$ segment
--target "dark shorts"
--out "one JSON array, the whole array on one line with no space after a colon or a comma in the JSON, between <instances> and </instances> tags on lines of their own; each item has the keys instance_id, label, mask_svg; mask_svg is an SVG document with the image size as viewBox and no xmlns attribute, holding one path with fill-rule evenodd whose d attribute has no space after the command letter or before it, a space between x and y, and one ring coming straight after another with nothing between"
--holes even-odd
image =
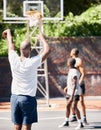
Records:
<instances>
[{"instance_id":1,"label":"dark shorts","mask_svg":"<svg viewBox=\"0 0 101 130\"><path fill-rule=\"evenodd\" d=\"M37 122L37 105L36 98L34 97L22 95L12 95L11 98L11 114L12 122L15 124L26 124L24 125L35 123L33 122Z\"/></svg>"},{"instance_id":2,"label":"dark shorts","mask_svg":"<svg viewBox=\"0 0 101 130\"><path fill-rule=\"evenodd\" d=\"M80 85L82 94L85 94L85 84L84 83Z\"/></svg>"},{"instance_id":3,"label":"dark shorts","mask_svg":"<svg viewBox=\"0 0 101 130\"><path fill-rule=\"evenodd\" d=\"M73 101L79 101L79 97L81 96L77 95L74 95ZM67 101L70 97L70 95L66 95L66 96Z\"/></svg>"}]
</instances>

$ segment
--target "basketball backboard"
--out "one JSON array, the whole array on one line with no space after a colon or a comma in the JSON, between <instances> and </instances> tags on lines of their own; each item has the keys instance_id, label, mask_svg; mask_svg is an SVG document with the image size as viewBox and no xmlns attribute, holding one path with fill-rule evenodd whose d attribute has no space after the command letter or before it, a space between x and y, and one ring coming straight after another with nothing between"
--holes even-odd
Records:
<instances>
[{"instance_id":1,"label":"basketball backboard","mask_svg":"<svg viewBox=\"0 0 101 130\"><path fill-rule=\"evenodd\" d=\"M17 21L26 20L25 17L25 12L29 10L38 10L42 13L43 17L43 20L63 20L63 0L53 0L55 1L51 0L12 0L14 1L8 0L3 0L3 19L7 21Z\"/></svg>"}]
</instances>

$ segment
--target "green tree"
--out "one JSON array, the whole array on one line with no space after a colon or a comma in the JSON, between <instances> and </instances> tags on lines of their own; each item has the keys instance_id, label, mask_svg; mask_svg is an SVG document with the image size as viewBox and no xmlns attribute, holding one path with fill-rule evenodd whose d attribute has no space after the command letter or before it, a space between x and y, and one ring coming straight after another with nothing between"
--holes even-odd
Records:
<instances>
[{"instance_id":1,"label":"green tree","mask_svg":"<svg viewBox=\"0 0 101 130\"><path fill-rule=\"evenodd\" d=\"M12 0L7 0L7 12L9 12L18 16L21 15L23 15L23 10L21 4L22 6L23 0L16 0L16 3L14 0L10 1Z\"/></svg>"},{"instance_id":2,"label":"green tree","mask_svg":"<svg viewBox=\"0 0 101 130\"><path fill-rule=\"evenodd\" d=\"M101 0L64 0L64 14L65 16L68 15L69 12L71 12L75 15L79 15L85 11L93 5L96 4L100 4L101 2Z\"/></svg>"}]
</instances>

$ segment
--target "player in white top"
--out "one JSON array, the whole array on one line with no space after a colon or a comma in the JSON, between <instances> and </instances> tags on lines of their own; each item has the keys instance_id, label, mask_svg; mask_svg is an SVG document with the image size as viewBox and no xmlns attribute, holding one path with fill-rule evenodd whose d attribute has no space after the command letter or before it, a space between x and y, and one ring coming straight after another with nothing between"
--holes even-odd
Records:
<instances>
[{"instance_id":1,"label":"player in white top","mask_svg":"<svg viewBox=\"0 0 101 130\"><path fill-rule=\"evenodd\" d=\"M69 58L67 63L69 68L67 79L67 87L64 89L68 91L67 92L66 100L67 98L66 102L67 100L66 109L66 117L65 122L61 125L59 127L67 126L68 128L69 124L69 120L71 105L73 104L75 112L76 112L78 119L79 125L75 128L78 129L83 127L83 125L81 119L80 112L77 106L79 99L80 94L81 96L81 89L79 83L80 74L79 72L75 67L76 60L72 58Z\"/></svg>"},{"instance_id":2,"label":"player in white top","mask_svg":"<svg viewBox=\"0 0 101 130\"><path fill-rule=\"evenodd\" d=\"M37 84L37 68L42 65L41 64L48 56L50 52L50 50L49 46L46 41L43 35L44 34L40 34L37 38L42 41L43 47L42 51L37 56L31 57L30 58L31 49L31 45L29 40L27 39L22 42L20 46L20 56L18 55L15 49L15 44L14 46L13 40L10 29L8 29L3 32L3 37L7 39L8 43L8 52L9 60L11 68L12 76L12 84L11 89L12 87L11 93L12 91L11 102L11 112L12 120L14 124L14 130L31 130L32 123L37 122L37 104L35 96L36 96Z\"/></svg>"},{"instance_id":3,"label":"player in white top","mask_svg":"<svg viewBox=\"0 0 101 130\"><path fill-rule=\"evenodd\" d=\"M86 109L84 101L85 89L84 76L85 78L85 71L82 59L79 57L79 50L77 48L73 48L70 53L70 56L76 60L76 62L75 67L79 70L80 74L80 76L79 83L82 90L82 93L80 97L80 102L81 106L82 110L81 108L83 117L83 122L86 126L88 123L87 124L86 113ZM78 120L76 118L74 109L72 109L72 115L73 113L72 117L71 122Z\"/></svg>"}]
</instances>

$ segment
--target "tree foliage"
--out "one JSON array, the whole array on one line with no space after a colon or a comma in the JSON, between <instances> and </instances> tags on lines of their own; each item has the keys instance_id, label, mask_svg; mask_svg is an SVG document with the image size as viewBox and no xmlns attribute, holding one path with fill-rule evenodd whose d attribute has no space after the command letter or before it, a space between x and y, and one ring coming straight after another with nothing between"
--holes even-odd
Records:
<instances>
[{"instance_id":1,"label":"tree foliage","mask_svg":"<svg viewBox=\"0 0 101 130\"><path fill-rule=\"evenodd\" d=\"M69 12L72 12L74 16L75 15L79 15L84 12L93 5L101 4L101 0L64 0L64 15L67 16Z\"/></svg>"},{"instance_id":2,"label":"tree foliage","mask_svg":"<svg viewBox=\"0 0 101 130\"><path fill-rule=\"evenodd\" d=\"M75 1L71 0L71 2L66 0L64 0L65 8L65 14L64 21L55 21L53 22L49 21L45 22L44 27L44 32L47 37L64 37L81 36L101 36L101 4L101 0L79 0ZM24 24L5 24L1 23L0 26L0 34L2 34L2 31L6 29L7 28L11 28L14 39L14 40L17 50L19 50L19 45L24 38L26 38L26 25ZM0 56L7 56L7 44L5 40L4 40L1 35L0 40ZM66 11L66 3L68 3L68 8ZM47 7L46 8L48 14L49 12L49 11ZM2 15L2 9L0 12ZM82 4L80 3L85 2ZM48 2L48 1L49 0L45 1ZM90 8L87 7L91 6L90 7ZM1 7L1 2L0 5ZM2 17L1 14L0 16ZM74 5L73 3L74 1ZM70 7L69 5L70 3ZM20 3L20 0L19 1ZM71 7L73 8L70 8ZM67 14L69 15L66 15Z\"/></svg>"}]
</instances>

